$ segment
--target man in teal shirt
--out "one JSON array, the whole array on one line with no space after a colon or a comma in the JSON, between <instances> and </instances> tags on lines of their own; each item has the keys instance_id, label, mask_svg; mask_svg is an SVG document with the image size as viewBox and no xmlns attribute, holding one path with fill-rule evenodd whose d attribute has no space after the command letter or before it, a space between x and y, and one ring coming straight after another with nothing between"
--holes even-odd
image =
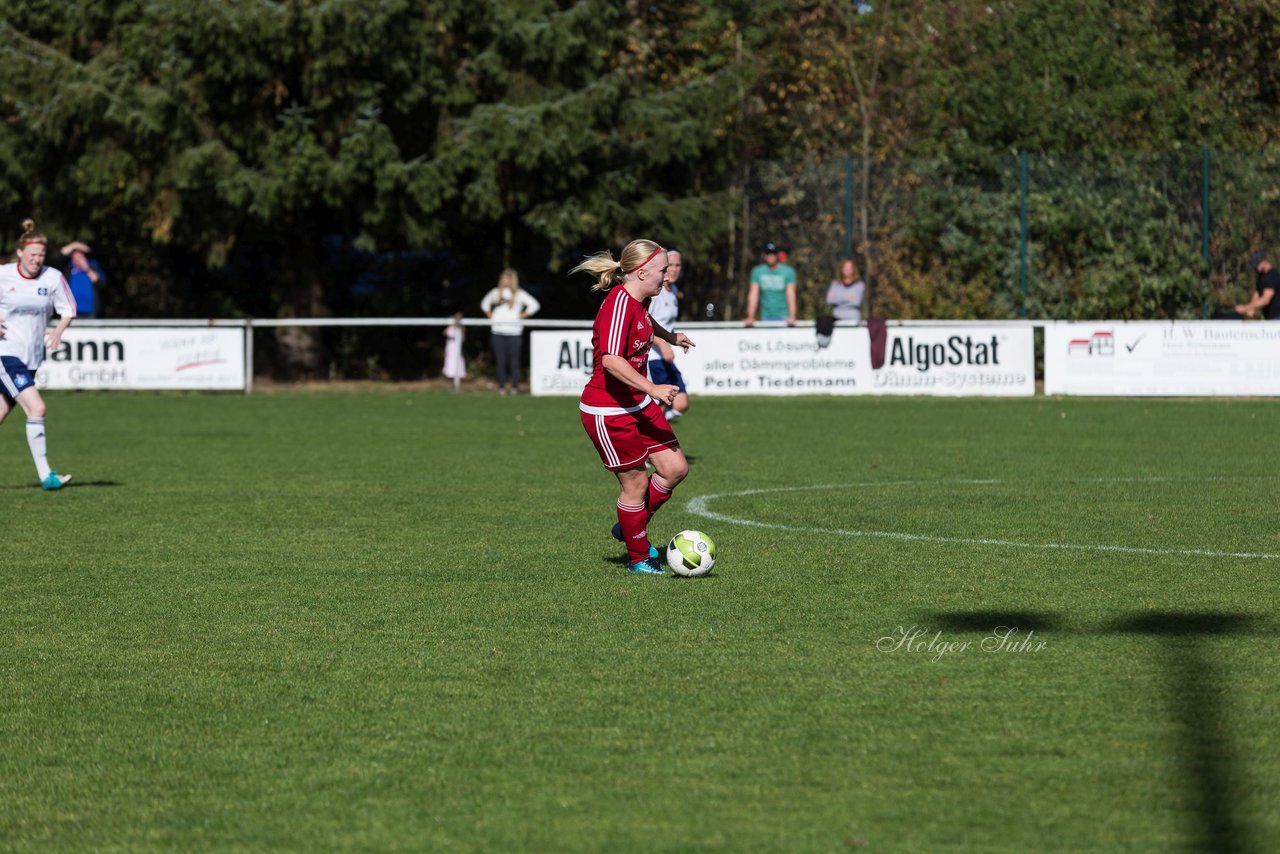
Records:
<instances>
[{"instance_id":1,"label":"man in teal shirt","mask_svg":"<svg viewBox=\"0 0 1280 854\"><path fill-rule=\"evenodd\" d=\"M765 244L762 264L757 265L751 272L747 311L744 326L754 326L758 306L760 310L760 319L764 322L784 322L789 326L794 326L796 319L796 275L794 269L786 263L780 263L778 246L772 242Z\"/></svg>"}]
</instances>

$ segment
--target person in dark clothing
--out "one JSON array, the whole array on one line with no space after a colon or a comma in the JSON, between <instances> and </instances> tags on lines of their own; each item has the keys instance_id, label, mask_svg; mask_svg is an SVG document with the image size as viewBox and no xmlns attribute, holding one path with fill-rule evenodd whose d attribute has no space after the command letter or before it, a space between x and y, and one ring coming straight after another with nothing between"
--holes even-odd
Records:
<instances>
[{"instance_id":1,"label":"person in dark clothing","mask_svg":"<svg viewBox=\"0 0 1280 854\"><path fill-rule=\"evenodd\" d=\"M1276 270L1262 252L1254 252L1249 261L1249 265L1256 273L1254 297L1248 302L1235 307L1237 313L1244 317L1254 317L1260 315L1267 320L1280 320L1280 297L1276 297L1280 289L1280 271Z\"/></svg>"}]
</instances>

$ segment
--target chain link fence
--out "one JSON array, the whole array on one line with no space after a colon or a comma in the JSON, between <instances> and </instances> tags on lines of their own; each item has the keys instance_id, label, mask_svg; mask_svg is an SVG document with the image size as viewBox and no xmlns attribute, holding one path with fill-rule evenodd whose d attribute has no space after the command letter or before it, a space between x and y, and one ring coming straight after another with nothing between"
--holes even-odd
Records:
<instances>
[{"instance_id":1,"label":"chain link fence","mask_svg":"<svg viewBox=\"0 0 1280 854\"><path fill-rule=\"evenodd\" d=\"M799 317L814 318L825 313L824 297L842 256L852 256L868 283L869 315L893 319L1195 319L1218 316L1249 297L1255 278L1246 261L1252 251L1276 252L1280 244L1280 152L1188 152L1111 155L982 153L967 159L864 161L858 158L751 164L736 190L738 201L708 246L685 255L687 276L681 283L683 320L734 320L743 316L750 268L760 262L764 242L778 242L797 271ZM383 330L333 328L321 331L275 330L258 342L261 365L277 375L303 374L335 378L419 379L439 376L444 344L439 328ZM476 329L467 337L466 350L473 375L489 372L487 329Z\"/></svg>"},{"instance_id":2,"label":"chain link fence","mask_svg":"<svg viewBox=\"0 0 1280 854\"><path fill-rule=\"evenodd\" d=\"M871 286L872 311L879 316L907 318L1060 319L1187 319L1213 316L1248 297L1254 282L1245 260L1252 251L1280 247L1280 152L1214 153L1197 150L1184 153L1099 156L1066 154L983 156L971 162L928 160L866 163L854 157L823 162L755 165L747 185L742 245L757 250L768 239L782 244L797 270L802 317L822 313L822 298L840 257L851 253ZM743 268L758 261L758 254L744 253Z\"/></svg>"}]
</instances>

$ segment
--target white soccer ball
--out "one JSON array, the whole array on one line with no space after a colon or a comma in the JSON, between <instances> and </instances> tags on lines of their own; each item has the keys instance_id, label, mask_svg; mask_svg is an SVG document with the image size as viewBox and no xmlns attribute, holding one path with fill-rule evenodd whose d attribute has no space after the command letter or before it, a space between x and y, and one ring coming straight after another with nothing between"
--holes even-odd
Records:
<instances>
[{"instance_id":1,"label":"white soccer ball","mask_svg":"<svg viewBox=\"0 0 1280 854\"><path fill-rule=\"evenodd\" d=\"M685 530L672 537L666 549L666 560L671 571L677 575L685 577L696 577L708 574L716 563L716 549L714 541L702 531Z\"/></svg>"}]
</instances>

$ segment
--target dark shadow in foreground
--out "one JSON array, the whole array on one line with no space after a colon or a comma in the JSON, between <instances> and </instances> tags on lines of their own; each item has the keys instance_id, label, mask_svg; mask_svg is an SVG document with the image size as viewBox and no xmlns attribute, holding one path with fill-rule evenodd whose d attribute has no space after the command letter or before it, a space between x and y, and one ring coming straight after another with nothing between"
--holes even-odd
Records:
<instances>
[{"instance_id":1,"label":"dark shadow in foreground","mask_svg":"<svg viewBox=\"0 0 1280 854\"><path fill-rule=\"evenodd\" d=\"M983 632L988 634L1001 627L1016 629L1022 632L1034 632L1062 631L1065 625L1060 617L1051 613L1035 611L967 611L965 612L944 612L927 614L922 616L922 625L952 632Z\"/></svg>"},{"instance_id":2,"label":"dark shadow in foreground","mask_svg":"<svg viewBox=\"0 0 1280 854\"><path fill-rule=\"evenodd\" d=\"M1158 637L1168 679L1169 707L1178 725L1183 742L1179 757L1197 816L1195 851L1222 854L1249 851L1248 835L1236 808L1244 794L1234 769L1236 749L1231 742L1231 727L1225 702L1230 698L1229 688L1212 662L1212 652L1205 640L1213 637L1247 634L1257 628L1255 619L1247 615L1199 612L1158 612L1135 615L1116 624L1114 632Z\"/></svg>"},{"instance_id":3,"label":"dark shadow in foreground","mask_svg":"<svg viewBox=\"0 0 1280 854\"><path fill-rule=\"evenodd\" d=\"M1216 637L1238 636L1270 631L1255 615L1212 612L1139 612L1098 628L1074 627L1062 616L1041 611L989 611L932 612L921 616L922 625L947 631L991 633L1001 627L1017 628L1021 633L1056 633L1060 635L1137 635L1160 639L1161 664L1167 678L1170 713L1178 725L1182 740L1178 757L1193 805L1190 851L1218 854L1241 854L1254 848L1237 808L1245 794L1235 771L1236 750L1231 743L1231 726L1225 705L1230 690L1214 663L1206 640Z\"/></svg>"}]
</instances>

